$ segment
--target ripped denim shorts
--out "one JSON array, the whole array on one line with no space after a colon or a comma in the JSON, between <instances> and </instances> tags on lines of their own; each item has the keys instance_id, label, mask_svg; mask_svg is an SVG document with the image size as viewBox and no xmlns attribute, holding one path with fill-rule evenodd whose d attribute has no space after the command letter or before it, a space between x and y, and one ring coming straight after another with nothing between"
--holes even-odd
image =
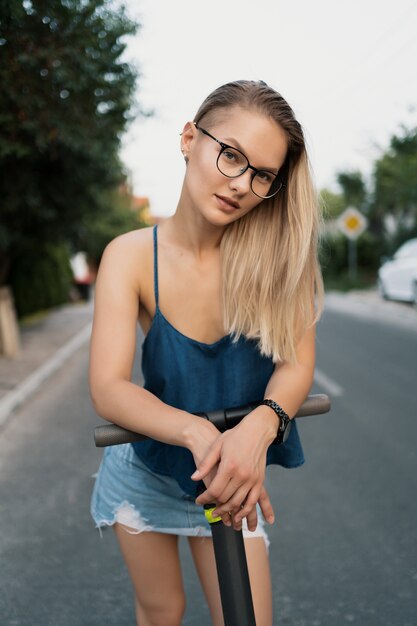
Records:
<instances>
[{"instance_id":1,"label":"ripped denim shorts","mask_svg":"<svg viewBox=\"0 0 417 626\"><path fill-rule=\"evenodd\" d=\"M128 528L129 532L136 533L151 531L187 536L211 536L211 531L202 506L195 503L194 499L183 491L174 479L151 471L139 458L130 444L106 447L95 481L91 502L91 514L98 529L118 522ZM258 505L258 525L254 532L247 530L246 519L243 520L243 534L245 538L263 537L268 549L269 543L264 527L262 514Z\"/></svg>"}]
</instances>

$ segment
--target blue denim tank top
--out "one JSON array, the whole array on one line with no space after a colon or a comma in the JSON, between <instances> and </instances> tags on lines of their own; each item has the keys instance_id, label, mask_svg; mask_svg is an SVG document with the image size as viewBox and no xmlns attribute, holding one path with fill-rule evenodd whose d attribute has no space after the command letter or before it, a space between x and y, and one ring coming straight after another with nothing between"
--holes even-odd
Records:
<instances>
[{"instance_id":1,"label":"blue denim tank top","mask_svg":"<svg viewBox=\"0 0 417 626\"><path fill-rule=\"evenodd\" d=\"M164 316L159 307L157 229L156 225L153 230L154 246L154 284L156 307L155 315L142 347L142 369L145 388L167 404L191 413L205 412L244 405L248 403L262 401L265 389L274 369L273 359L262 356L255 341L242 337L235 343L229 334L211 344L196 341L179 332ZM131 444L142 461L154 472L173 477L189 496L196 497L198 484L190 478L196 467L191 452L183 447L175 446L149 439ZM299 466L305 461L295 421L293 422L290 434L285 444L269 446L267 453L267 464L277 464L290 468Z\"/></svg>"}]
</instances>

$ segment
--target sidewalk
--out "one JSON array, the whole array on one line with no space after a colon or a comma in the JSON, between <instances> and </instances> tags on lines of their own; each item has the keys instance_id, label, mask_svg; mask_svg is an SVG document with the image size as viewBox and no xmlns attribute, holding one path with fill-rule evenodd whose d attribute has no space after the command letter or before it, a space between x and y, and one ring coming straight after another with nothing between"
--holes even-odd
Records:
<instances>
[{"instance_id":1,"label":"sidewalk","mask_svg":"<svg viewBox=\"0 0 417 626\"><path fill-rule=\"evenodd\" d=\"M93 310L93 301L67 304L53 309L41 317L23 325L20 330L21 349L19 354L14 358L0 356L0 427L5 423L14 409L20 405L80 347L90 339Z\"/></svg>"},{"instance_id":2,"label":"sidewalk","mask_svg":"<svg viewBox=\"0 0 417 626\"><path fill-rule=\"evenodd\" d=\"M368 319L374 322L381 322L390 324L397 327L410 329L417 332L417 308L411 304L397 301L386 301L381 298L376 289L369 289L367 290L354 290L345 293L328 291L326 294L325 305L325 310L331 310Z\"/></svg>"}]
</instances>

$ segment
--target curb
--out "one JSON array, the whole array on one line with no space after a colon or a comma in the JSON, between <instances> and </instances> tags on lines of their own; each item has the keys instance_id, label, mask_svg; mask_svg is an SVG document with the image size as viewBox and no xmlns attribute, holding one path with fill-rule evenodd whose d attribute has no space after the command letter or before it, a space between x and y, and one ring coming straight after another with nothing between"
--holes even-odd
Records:
<instances>
[{"instance_id":1,"label":"curb","mask_svg":"<svg viewBox=\"0 0 417 626\"><path fill-rule=\"evenodd\" d=\"M90 339L92 326L92 322L89 322L86 326L55 352L44 364L39 367L14 389L5 395L0 401L0 427L3 426L12 412L25 401L54 373L70 358L74 352Z\"/></svg>"}]
</instances>

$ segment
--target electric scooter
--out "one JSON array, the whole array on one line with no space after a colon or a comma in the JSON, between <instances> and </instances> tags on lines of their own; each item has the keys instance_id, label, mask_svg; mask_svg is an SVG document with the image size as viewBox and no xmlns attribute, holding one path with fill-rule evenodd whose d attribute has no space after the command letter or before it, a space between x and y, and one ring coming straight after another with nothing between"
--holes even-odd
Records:
<instances>
[{"instance_id":1,"label":"electric scooter","mask_svg":"<svg viewBox=\"0 0 417 626\"><path fill-rule=\"evenodd\" d=\"M225 626L256 626L251 590L242 531L226 526L219 517L213 517L212 513L216 507L213 503L204 506L206 518L211 528ZM148 438L138 433L124 429L114 424L109 424L96 427L94 432L95 446L100 447L130 443ZM252 403L244 406L205 413L196 414L209 420L222 432L234 426L259 404ZM330 399L324 394L309 395L296 414L295 418L326 413L330 410Z\"/></svg>"}]
</instances>

